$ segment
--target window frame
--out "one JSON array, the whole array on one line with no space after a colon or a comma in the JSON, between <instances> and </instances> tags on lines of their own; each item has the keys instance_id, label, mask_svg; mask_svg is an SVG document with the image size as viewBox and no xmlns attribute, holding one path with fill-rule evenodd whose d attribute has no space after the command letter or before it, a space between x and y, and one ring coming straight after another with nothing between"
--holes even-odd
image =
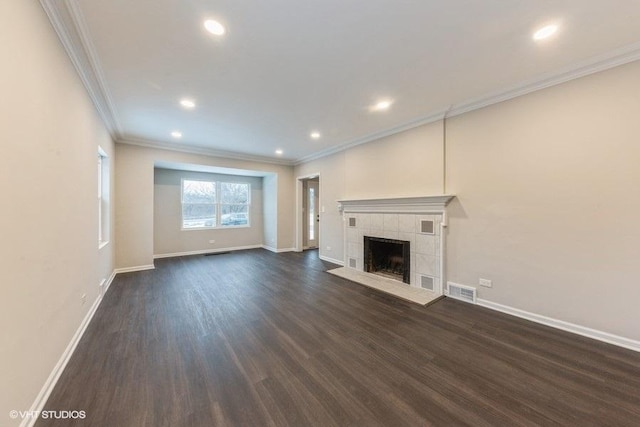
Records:
<instances>
[{"instance_id":1,"label":"window frame","mask_svg":"<svg viewBox=\"0 0 640 427\"><path fill-rule=\"evenodd\" d=\"M180 227L181 231L196 231L222 229L247 228L251 228L251 183L246 182L228 181L222 181L199 178L190 178L182 177L180 187ZM198 181L212 183L215 188L215 199L213 204L215 212L215 226L187 227L184 226L184 181ZM235 184L247 186L248 195L246 204L232 203L221 203L222 195L221 184ZM233 225L222 225L222 206L240 205L247 207L247 224Z\"/></svg>"},{"instance_id":2,"label":"window frame","mask_svg":"<svg viewBox=\"0 0 640 427\"><path fill-rule=\"evenodd\" d=\"M97 164L98 168L97 183L98 221L98 249L101 249L108 245L110 238L110 181L109 158L105 151L98 145L98 160Z\"/></svg>"}]
</instances>

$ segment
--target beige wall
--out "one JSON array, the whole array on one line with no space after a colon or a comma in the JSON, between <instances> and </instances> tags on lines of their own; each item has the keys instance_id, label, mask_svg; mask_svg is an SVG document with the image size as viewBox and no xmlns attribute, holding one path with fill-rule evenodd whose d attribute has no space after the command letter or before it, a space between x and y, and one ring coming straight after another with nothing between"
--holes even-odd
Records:
<instances>
[{"instance_id":1,"label":"beige wall","mask_svg":"<svg viewBox=\"0 0 640 427\"><path fill-rule=\"evenodd\" d=\"M207 250L211 251L250 246L260 246L263 242L263 201L262 178L174 170L160 169L155 169L154 196L154 255L171 254ZM181 183L183 178L227 182L249 183L251 188L250 227L235 227L210 229L182 230L181 191ZM210 240L215 240L211 245Z\"/></svg>"},{"instance_id":2,"label":"beige wall","mask_svg":"<svg viewBox=\"0 0 640 427\"><path fill-rule=\"evenodd\" d=\"M341 198L369 198L450 193L458 195L450 206L450 226L448 230L447 270L448 280L476 287L482 299L640 341L640 312L636 304L640 300L639 263L640 223L635 220L640 209L640 122L637 117L640 107L640 61L450 119L447 124L446 161L446 187L443 191L443 148L442 123L432 124L356 147L335 155L296 166L295 176L321 172L321 203L328 210L323 216L321 255L343 260L342 222L334 203ZM478 287L479 277L493 280L493 288Z\"/></svg>"},{"instance_id":3,"label":"beige wall","mask_svg":"<svg viewBox=\"0 0 640 427\"><path fill-rule=\"evenodd\" d=\"M294 230L290 225L293 220L293 168L289 166L214 157L116 143L116 238L118 242L116 256L116 267L121 268L133 268L152 265L154 252L154 163L165 162L258 171L276 176L277 190L277 226L275 248L286 249L293 247Z\"/></svg>"},{"instance_id":4,"label":"beige wall","mask_svg":"<svg viewBox=\"0 0 640 427\"><path fill-rule=\"evenodd\" d=\"M0 325L3 342L0 348L0 426L18 425L21 420L8 418L9 410L29 410L87 314L100 295L99 283L110 276L113 269L114 240L98 251L97 168L97 146L101 146L113 160L113 143L97 116L84 88L39 3L32 1L0 1L0 55L2 59L0 70L0 129L3 141L0 145L0 192L4 200L0 234L0 254L2 277L0 288ZM81 302L82 294L86 294L86 303Z\"/></svg>"},{"instance_id":5,"label":"beige wall","mask_svg":"<svg viewBox=\"0 0 640 427\"><path fill-rule=\"evenodd\" d=\"M478 288L480 298L640 341L640 280L640 224L637 219L640 208L640 95L640 61L451 119L448 128L447 161L448 191L458 196L452 205L448 241L448 280L476 286L480 277L493 279L493 288Z\"/></svg>"}]
</instances>

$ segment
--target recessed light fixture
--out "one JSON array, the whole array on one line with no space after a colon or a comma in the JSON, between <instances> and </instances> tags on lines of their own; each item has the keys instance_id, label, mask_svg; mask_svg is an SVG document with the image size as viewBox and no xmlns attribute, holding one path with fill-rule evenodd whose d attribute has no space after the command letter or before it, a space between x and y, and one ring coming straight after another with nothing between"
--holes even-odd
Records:
<instances>
[{"instance_id":1,"label":"recessed light fixture","mask_svg":"<svg viewBox=\"0 0 640 427\"><path fill-rule=\"evenodd\" d=\"M537 41L545 39L550 37L556 33L558 29L558 25L554 24L550 24L543 27L537 30L533 35L533 39Z\"/></svg>"},{"instance_id":2,"label":"recessed light fixture","mask_svg":"<svg viewBox=\"0 0 640 427\"><path fill-rule=\"evenodd\" d=\"M171 132L171 134L172 137L177 139L182 138L182 133L179 131L175 131Z\"/></svg>"},{"instance_id":3,"label":"recessed light fixture","mask_svg":"<svg viewBox=\"0 0 640 427\"><path fill-rule=\"evenodd\" d=\"M277 155L281 155L283 154L283 150L282 149L279 149L275 150L275 152Z\"/></svg>"},{"instance_id":4,"label":"recessed light fixture","mask_svg":"<svg viewBox=\"0 0 640 427\"><path fill-rule=\"evenodd\" d=\"M215 20L209 19L204 22L204 26L207 31L215 35L220 36L224 34L226 30L224 26L217 21Z\"/></svg>"},{"instance_id":5,"label":"recessed light fixture","mask_svg":"<svg viewBox=\"0 0 640 427\"><path fill-rule=\"evenodd\" d=\"M319 139L321 136L322 135L318 132L317 131L313 131L312 133L311 131L310 137L313 139Z\"/></svg>"},{"instance_id":6,"label":"recessed light fixture","mask_svg":"<svg viewBox=\"0 0 640 427\"><path fill-rule=\"evenodd\" d=\"M185 98L180 100L180 104L183 108L187 109L191 109L195 108L196 104L194 103L196 102L191 99L190 99Z\"/></svg>"},{"instance_id":7,"label":"recessed light fixture","mask_svg":"<svg viewBox=\"0 0 640 427\"><path fill-rule=\"evenodd\" d=\"M392 100L384 99L386 100L381 100L379 101L374 105L370 108L372 111L384 111L389 109L392 104Z\"/></svg>"}]
</instances>

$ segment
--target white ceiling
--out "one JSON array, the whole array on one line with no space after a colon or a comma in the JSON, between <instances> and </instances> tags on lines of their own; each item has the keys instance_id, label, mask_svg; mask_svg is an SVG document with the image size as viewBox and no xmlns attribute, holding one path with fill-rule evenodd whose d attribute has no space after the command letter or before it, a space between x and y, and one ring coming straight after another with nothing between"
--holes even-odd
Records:
<instances>
[{"instance_id":1,"label":"white ceiling","mask_svg":"<svg viewBox=\"0 0 640 427\"><path fill-rule=\"evenodd\" d=\"M282 160L294 162L436 118L452 107L457 113L571 77L640 58L640 2L636 0L349 0L231 0L64 0L71 20L51 20L59 33L76 28L88 61L76 61L85 72L97 76L99 96L107 101L101 112L108 115L117 140L151 144L168 144L234 153L240 156L278 157L274 150L283 149ZM557 35L541 43L531 40L534 30L551 21L561 25ZM217 18L228 29L225 35L217 38L203 30L204 19ZM370 112L369 107L381 98L393 99L393 105L387 112ZM181 97L192 97L198 105L192 112L182 109L178 103ZM64 43L74 58L82 55L77 44ZM50 16L56 0L41 0ZM179 142L170 136L172 130L180 130L184 136ZM317 142L308 136L313 129L323 134Z\"/></svg>"}]
</instances>

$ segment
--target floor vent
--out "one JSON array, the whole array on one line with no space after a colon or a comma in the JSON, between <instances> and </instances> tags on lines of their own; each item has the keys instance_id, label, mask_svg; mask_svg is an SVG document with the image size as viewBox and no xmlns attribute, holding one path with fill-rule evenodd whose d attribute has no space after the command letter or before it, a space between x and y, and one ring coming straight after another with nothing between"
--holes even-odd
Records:
<instances>
[{"instance_id":1,"label":"floor vent","mask_svg":"<svg viewBox=\"0 0 640 427\"><path fill-rule=\"evenodd\" d=\"M357 260L354 258L349 258L348 263L350 268L357 268Z\"/></svg>"},{"instance_id":2,"label":"floor vent","mask_svg":"<svg viewBox=\"0 0 640 427\"><path fill-rule=\"evenodd\" d=\"M476 289L472 287L462 285L451 282L447 282L447 295L452 298L471 303L476 304Z\"/></svg>"},{"instance_id":3,"label":"floor vent","mask_svg":"<svg viewBox=\"0 0 640 427\"><path fill-rule=\"evenodd\" d=\"M434 277L430 276L422 275L420 275L420 286L424 289L431 290L429 291L434 291Z\"/></svg>"}]
</instances>

